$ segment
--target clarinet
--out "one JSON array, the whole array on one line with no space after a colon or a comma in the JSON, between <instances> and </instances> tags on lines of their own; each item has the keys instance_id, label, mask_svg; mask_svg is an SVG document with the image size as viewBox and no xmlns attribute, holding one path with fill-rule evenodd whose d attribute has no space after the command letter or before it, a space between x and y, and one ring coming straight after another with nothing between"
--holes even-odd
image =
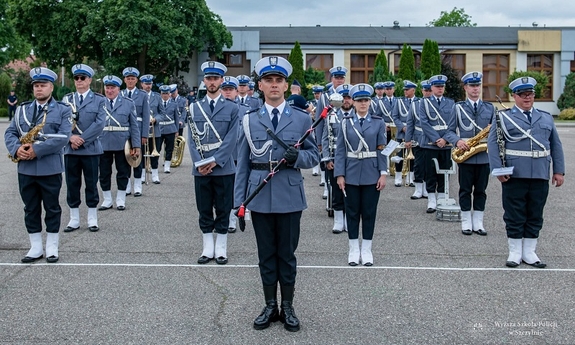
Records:
<instances>
[{"instance_id":1,"label":"clarinet","mask_svg":"<svg viewBox=\"0 0 575 345\"><path fill-rule=\"evenodd\" d=\"M329 148L328 146L329 153L329 157L330 159L334 159L334 154L333 149L334 143L333 126L334 124L329 121L328 122L328 142ZM331 116L338 116L333 111L332 109Z\"/></svg>"},{"instance_id":2,"label":"clarinet","mask_svg":"<svg viewBox=\"0 0 575 345\"><path fill-rule=\"evenodd\" d=\"M496 139L499 151L499 155L502 163L502 167L506 167L505 154L505 140L504 133L502 127L501 120L501 116L497 108L495 108L496 116Z\"/></svg>"},{"instance_id":3,"label":"clarinet","mask_svg":"<svg viewBox=\"0 0 575 345\"><path fill-rule=\"evenodd\" d=\"M191 131L192 138L200 155L202 160L205 159L203 152L202 147L201 141L194 122L192 116L189 116L188 123L188 125ZM192 110L191 112L190 110L190 114L193 114ZM193 104L189 106L192 108Z\"/></svg>"}]
</instances>

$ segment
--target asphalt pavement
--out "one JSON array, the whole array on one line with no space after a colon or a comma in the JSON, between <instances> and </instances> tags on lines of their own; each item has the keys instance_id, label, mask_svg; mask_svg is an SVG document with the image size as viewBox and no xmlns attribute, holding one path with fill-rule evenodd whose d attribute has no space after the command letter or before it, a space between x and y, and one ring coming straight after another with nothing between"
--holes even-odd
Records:
<instances>
[{"instance_id":1,"label":"asphalt pavement","mask_svg":"<svg viewBox=\"0 0 575 345\"><path fill-rule=\"evenodd\" d=\"M550 189L537 253L548 265L545 270L523 265L515 269L506 268L507 244L502 215L500 182L490 178L485 222L487 236L463 236L459 223L437 221L434 214L426 214L426 200L410 200L412 187L394 187L391 178L380 196L373 247L374 267L351 267L347 265L347 234L331 234L332 218L328 218L318 177L313 177L310 169L303 172L309 209L303 212L301 237L297 251L298 269L294 307L302 326L298 333L287 332L279 322L262 331L253 330L252 323L264 305L257 263L255 237L249 221L246 231L228 235L228 265L195 264L203 248L193 190L192 164L188 153L181 165L169 174L160 173L161 184L144 186L144 194L141 198L127 197L126 211L109 210L99 212L100 232L87 231L85 203L81 206L82 228L71 233L60 232L60 261L54 265L41 261L31 264L19 263L30 246L23 219L23 205L18 192L16 165L8 159L5 145L0 145L0 319L0 344L575 344L575 276L574 225L575 185L571 176L575 175L575 128L561 125L558 129L564 147L567 169L565 186ZM62 229L67 225L69 214L63 185L60 200L63 209ZM456 197L457 181L452 177L449 192ZM0 131L5 132L8 123L0 121Z\"/></svg>"}]
</instances>

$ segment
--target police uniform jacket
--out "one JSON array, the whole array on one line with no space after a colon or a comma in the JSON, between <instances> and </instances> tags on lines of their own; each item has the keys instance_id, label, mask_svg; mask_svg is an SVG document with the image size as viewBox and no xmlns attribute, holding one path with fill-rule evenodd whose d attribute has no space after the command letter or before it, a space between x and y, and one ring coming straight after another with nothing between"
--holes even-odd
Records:
<instances>
[{"instance_id":1,"label":"police uniform jacket","mask_svg":"<svg viewBox=\"0 0 575 345\"><path fill-rule=\"evenodd\" d=\"M336 155L334 165L334 176L345 176L345 184L356 185L369 185L376 184L381 175L381 171L387 171L387 160L385 156L380 153L387 142L386 137L386 125L382 118L368 113L362 127L357 115L345 117L342 122L342 129L337 139ZM360 153L371 152L375 152L375 157L367 157L362 159L349 157L349 153L359 147L360 140L354 128L362 135L368 147L364 147ZM346 144L346 137L351 147Z\"/></svg>"},{"instance_id":2,"label":"police uniform jacket","mask_svg":"<svg viewBox=\"0 0 575 345\"><path fill-rule=\"evenodd\" d=\"M149 128L150 114L147 93L136 88L132 92L131 100L133 101L136 107L136 118L138 122L139 132L143 139L149 137L147 135ZM124 89L120 94L128 99L128 90Z\"/></svg>"},{"instance_id":3,"label":"police uniform jacket","mask_svg":"<svg viewBox=\"0 0 575 345\"><path fill-rule=\"evenodd\" d=\"M64 166L62 155L70 137L72 128L71 109L68 105L51 98L48 104L46 121L41 133L48 134L62 134L66 136L62 138L50 138L46 139L40 138L32 145L37 157L32 160L22 160L18 162L18 174L34 176L45 176L57 174L64 172ZM43 112L37 116L37 120L33 122L38 106L35 100L31 102L25 102L17 108L15 116L13 120L5 132L5 143L9 153L16 158L16 152L21 145L20 137L28 132L36 125L41 123L43 119Z\"/></svg>"},{"instance_id":4,"label":"police uniform jacket","mask_svg":"<svg viewBox=\"0 0 575 345\"><path fill-rule=\"evenodd\" d=\"M248 106L250 110L255 109L259 109L262 105L262 100L258 98L256 98L246 95L244 98L244 104ZM236 101L238 104L242 104L240 101L240 97L238 96L236 97Z\"/></svg>"},{"instance_id":5,"label":"police uniform jacket","mask_svg":"<svg viewBox=\"0 0 575 345\"><path fill-rule=\"evenodd\" d=\"M421 128L419 109L420 104L423 100L423 98L419 98L414 101L410 108L407 118L406 132L405 133L404 141L408 142L413 141L418 143L422 143L423 137L423 132Z\"/></svg>"},{"instance_id":6,"label":"police uniform jacket","mask_svg":"<svg viewBox=\"0 0 575 345\"><path fill-rule=\"evenodd\" d=\"M214 105L213 113L210 109L209 104L210 98L206 96L201 100L194 103L189 107L189 111L192 122L189 126L194 125L199 129L199 133L206 132L200 135L201 146L220 143L217 136L207 122L200 108L204 111L206 115L218 133L222 141L220 147L210 150L203 150L203 154L204 158L214 157L216 164L210 175L215 176L221 176L235 174L236 168L233 159L233 155L234 149L237 144L238 126L239 121L238 114L238 107L233 101L226 99L221 94L218 100ZM190 154L193 162L198 162L202 159L192 135L191 130L188 125L189 147ZM193 166L192 173L195 176L202 176Z\"/></svg>"},{"instance_id":7,"label":"police uniform jacket","mask_svg":"<svg viewBox=\"0 0 575 345\"><path fill-rule=\"evenodd\" d=\"M159 131L161 135L173 134L178 132L179 125L180 113L177 102L175 100L171 99L167 101L166 106L164 106L164 102L161 98L159 103L154 110L154 117L159 127Z\"/></svg>"},{"instance_id":8,"label":"police uniform jacket","mask_svg":"<svg viewBox=\"0 0 575 345\"><path fill-rule=\"evenodd\" d=\"M89 90L88 94L80 105L78 93L72 93L68 94L64 97L63 102L73 104L77 112L76 125L72 132L73 135L78 135L84 140L84 144L77 149L72 149L70 142L65 148L64 154L77 155L99 155L103 153L102 146L100 140L100 135L102 134L105 123L106 115L105 108L106 98L102 95Z\"/></svg>"},{"instance_id":9,"label":"police uniform jacket","mask_svg":"<svg viewBox=\"0 0 575 345\"><path fill-rule=\"evenodd\" d=\"M473 105L469 100L457 102L453 109L453 113L448 124L450 133L452 137L454 147L459 139L467 140L478 134L480 130L486 127L490 124L494 113L494 106L490 103L486 103L478 99L477 113L475 113ZM464 163L467 164L488 164L488 159L487 152L483 151L467 159ZM471 118L481 129L477 129L471 122L469 118ZM485 143L488 140L484 139Z\"/></svg>"},{"instance_id":10,"label":"police uniform jacket","mask_svg":"<svg viewBox=\"0 0 575 345\"><path fill-rule=\"evenodd\" d=\"M150 116L155 119L158 114L158 111L159 103L163 101L159 93L152 91L151 91L148 97L149 103L150 112ZM161 136L160 127L159 123L156 121L154 124L154 136L157 138ZM149 133L150 137L151 133Z\"/></svg>"},{"instance_id":11,"label":"police uniform jacket","mask_svg":"<svg viewBox=\"0 0 575 345\"><path fill-rule=\"evenodd\" d=\"M385 96L380 99L377 96L372 98L371 111L374 115L382 118L386 124L393 123L392 112L397 102L397 98L392 96L390 104L389 97Z\"/></svg>"},{"instance_id":12,"label":"police uniform jacket","mask_svg":"<svg viewBox=\"0 0 575 345\"><path fill-rule=\"evenodd\" d=\"M530 131L531 136L544 146L550 154L546 156L542 155L538 158L510 154L509 150L532 152L544 152L543 148L527 137L518 141L509 141L509 137L506 136L505 142L506 156L505 154L506 166L514 166L512 178L546 179L550 179L550 167L551 161L553 162L552 173L565 174L565 166L563 150L552 116L548 112L533 108L532 111L532 120L529 124L527 117L516 106L508 110L502 111L521 128L525 131ZM491 170L502 167L497 141L496 128L496 120L494 117L488 140L488 152L490 168ZM511 137L520 137L524 134L504 116L501 116L502 125Z\"/></svg>"},{"instance_id":13,"label":"police uniform jacket","mask_svg":"<svg viewBox=\"0 0 575 345\"><path fill-rule=\"evenodd\" d=\"M289 213L305 210L307 206L302 175L299 169L309 169L319 164L319 152L314 139L310 134L300 147L298 157L292 168L281 170L272 178L251 202L248 207L252 211L263 213ZM234 197L234 206L238 207L257 187L269 174L269 170L255 170L250 167L252 163L268 164L272 162L280 162L286 150L279 144L266 132L266 128L274 129L265 105L258 110L245 114L243 128L246 127L246 118L249 122L249 133L255 149L260 149L270 140L272 145L260 156L254 156L247 141L245 130L241 130L240 144L238 155L238 170L236 174ZM305 112L286 104L274 133L286 144L292 146L297 142L312 125L311 117Z\"/></svg>"},{"instance_id":14,"label":"police uniform jacket","mask_svg":"<svg viewBox=\"0 0 575 345\"><path fill-rule=\"evenodd\" d=\"M341 122L344 116L344 111L340 108L335 116L336 117L328 116L325 120L321 121L326 123L324 127L324 131L322 137L322 148L325 148L322 152L323 160L335 160L335 150L337 147L337 139L341 131ZM331 125L333 138L335 140L332 144L333 148L330 148L329 143L329 129ZM348 111L348 116L352 116L356 114L353 108Z\"/></svg>"},{"instance_id":15,"label":"police uniform jacket","mask_svg":"<svg viewBox=\"0 0 575 345\"><path fill-rule=\"evenodd\" d=\"M177 105L178 112L178 116L177 129L182 128L184 127L187 116L187 112L186 108L187 104L187 99L183 97L178 95L177 97L172 99ZM180 126L179 122L182 122L182 125Z\"/></svg>"},{"instance_id":16,"label":"police uniform jacket","mask_svg":"<svg viewBox=\"0 0 575 345\"><path fill-rule=\"evenodd\" d=\"M236 101L236 103L238 107L238 128L237 143L234 149L233 153L233 157L234 161L237 161L238 150L240 142L240 137L242 130L243 132L242 125L244 116L250 111L250 107L248 104L242 103L238 103L238 101Z\"/></svg>"},{"instance_id":17,"label":"police uniform jacket","mask_svg":"<svg viewBox=\"0 0 575 345\"><path fill-rule=\"evenodd\" d=\"M418 114L420 117L421 126L423 133L422 142L420 142L420 147L428 149L443 150L451 150L452 147L448 146L441 148L435 145L436 140L443 138L449 143L454 144L456 137L452 132L448 131L448 125L452 114L452 109L454 106L454 102L452 99L442 96L441 105L439 105L435 97L428 97L419 102ZM428 108L429 113L426 112Z\"/></svg>"},{"instance_id":18,"label":"police uniform jacket","mask_svg":"<svg viewBox=\"0 0 575 345\"><path fill-rule=\"evenodd\" d=\"M140 123L137 119L136 112L136 106L132 100L118 95L111 110L110 103L106 98L106 117L104 130L101 137L102 146L104 151L115 151L124 150L126 140L130 140L132 148L140 148L141 144Z\"/></svg>"},{"instance_id":19,"label":"police uniform jacket","mask_svg":"<svg viewBox=\"0 0 575 345\"><path fill-rule=\"evenodd\" d=\"M322 93L317 103L315 119L318 119L326 106L329 105L329 96L335 92L335 88L331 87L326 92ZM316 140L317 145L322 145L322 138L325 125L325 121L321 121L318 125L315 130L315 134Z\"/></svg>"},{"instance_id":20,"label":"police uniform jacket","mask_svg":"<svg viewBox=\"0 0 575 345\"><path fill-rule=\"evenodd\" d=\"M396 140L401 140L405 139L405 133L402 129L407 126L408 115L411 108L412 103L418 100L418 98L414 97L411 99L404 97L400 97L395 103L391 113L392 117L397 129Z\"/></svg>"}]
</instances>

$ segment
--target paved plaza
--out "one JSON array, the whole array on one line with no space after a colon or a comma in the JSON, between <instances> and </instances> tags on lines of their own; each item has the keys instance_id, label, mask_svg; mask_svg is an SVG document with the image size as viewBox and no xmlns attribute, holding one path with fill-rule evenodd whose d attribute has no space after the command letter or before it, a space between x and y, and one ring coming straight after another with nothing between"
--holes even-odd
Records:
<instances>
[{"instance_id":1,"label":"paved plaza","mask_svg":"<svg viewBox=\"0 0 575 345\"><path fill-rule=\"evenodd\" d=\"M502 215L500 182L490 178L485 223L488 236L463 236L459 223L441 222L425 212L426 200L409 200L414 188L394 186L391 177L381 194L373 245L374 267L351 267L347 265L347 234L331 234L332 218L328 218L318 177L312 176L311 170L303 171L309 209L303 212L301 236L297 252L298 270L294 307L303 327L296 333L287 332L279 322L262 331L253 330L252 323L264 305L257 263L255 237L250 221L245 232L230 234L228 240L229 264L222 266L214 264L196 265L202 246L191 173L192 161L187 152L182 165L168 174L160 173L161 184L144 186L143 197L127 196L126 211L108 210L99 212L100 232L87 231L85 203L81 205L82 228L71 233L60 232L60 261L50 265L42 260L28 266L19 262L30 247L23 220L23 205L18 190L16 165L8 159L5 144L0 145L0 344L554 344L575 344L575 211L575 127L561 126L558 130L562 140L566 159L566 183L560 188L550 188L537 255L548 264L547 269L536 269L526 265L513 269L506 268L507 244ZM66 226L69 216L64 185L60 198L63 210L62 229ZM451 178L451 196L457 195L456 178ZM2 135L8 124L5 120L0 125Z\"/></svg>"}]
</instances>

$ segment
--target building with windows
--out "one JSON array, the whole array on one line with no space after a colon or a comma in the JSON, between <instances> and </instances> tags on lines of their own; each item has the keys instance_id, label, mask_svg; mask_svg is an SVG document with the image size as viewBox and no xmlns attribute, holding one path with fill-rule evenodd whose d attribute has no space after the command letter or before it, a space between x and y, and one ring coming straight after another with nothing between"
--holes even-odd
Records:
<instances>
[{"instance_id":1,"label":"building with windows","mask_svg":"<svg viewBox=\"0 0 575 345\"><path fill-rule=\"evenodd\" d=\"M396 22L393 26L345 27L228 27L233 36L233 46L225 50L222 62L228 66L230 75L250 74L256 62L262 57L273 55L287 57L297 40L300 44L304 58L304 68L312 67L326 72L326 81L329 76L328 70L335 65L342 65L350 69L346 81L353 84L368 81L376 56L382 49L386 52L390 70L397 72L403 44L410 45L414 53L416 68L420 62L422 46L426 38L437 41L444 60L462 75L470 71L480 71L484 74L482 98L486 101L496 102L496 94L507 102L509 97L504 91L509 73L530 70L545 72L550 78L546 94L536 102L536 107L557 115L559 111L555 103L561 94L567 74L575 70L575 27L402 27ZM205 52L197 56L197 67L188 77L192 85L198 85L202 76L199 66L209 58Z\"/></svg>"}]
</instances>

